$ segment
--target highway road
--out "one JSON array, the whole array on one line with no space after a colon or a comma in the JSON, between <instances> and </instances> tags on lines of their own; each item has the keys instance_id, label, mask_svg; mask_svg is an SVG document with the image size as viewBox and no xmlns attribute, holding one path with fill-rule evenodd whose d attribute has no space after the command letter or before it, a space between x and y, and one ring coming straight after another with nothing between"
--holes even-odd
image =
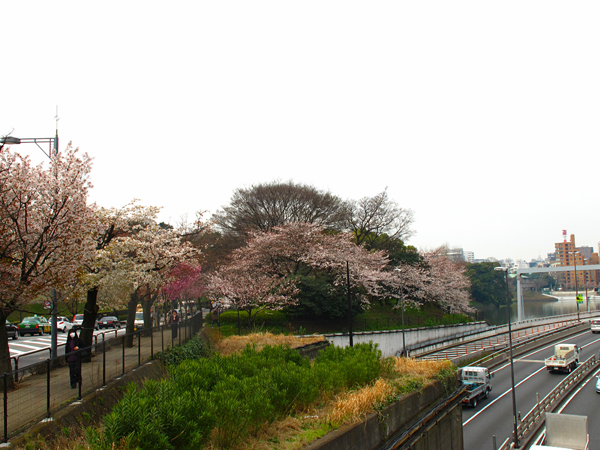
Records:
<instances>
[{"instance_id":1,"label":"highway road","mask_svg":"<svg viewBox=\"0 0 600 450\"><path fill-rule=\"evenodd\" d=\"M49 333L39 336L21 336L16 340L9 339L9 348L11 357L19 356L19 369L41 361L44 361L49 358L49 349L51 345L51 337ZM64 349L67 338L67 333L59 332L57 336L58 352L59 356L64 354ZM94 331L94 335L98 335L98 342L102 342L102 334L104 332L107 340L115 337L115 331L110 329L108 330L104 329ZM119 336L125 333L125 327L117 331ZM30 355L26 353L37 351L37 352Z\"/></svg>"},{"instance_id":2,"label":"highway road","mask_svg":"<svg viewBox=\"0 0 600 450\"><path fill-rule=\"evenodd\" d=\"M559 413L588 416L588 431L591 445L590 448L600 448L600 394L596 392L595 388L597 377L600 373L600 369L593 371L591 376L566 398L554 412ZM539 431L544 432L544 429Z\"/></svg>"},{"instance_id":3,"label":"highway road","mask_svg":"<svg viewBox=\"0 0 600 450\"><path fill-rule=\"evenodd\" d=\"M492 447L493 438L495 434L498 448L506 438L512 436L513 420L510 368L508 362L493 369L494 377L492 382L493 390L489 399L482 399L475 408L464 406L463 411L463 434L465 450L478 450ZM534 406L537 400L537 393L541 401L567 374L549 374L544 366L544 359L552 355L555 343L569 343L576 344L581 348L580 361L584 361L594 354L598 357L600 350L600 336L586 331L570 337L542 347L515 358L514 363L517 411L524 417ZM589 384L584 388L595 395L581 401L581 405L572 406L576 409L581 409L577 414L589 415L600 402L600 395L594 392L594 386ZM600 423L595 422L596 430L600 430Z\"/></svg>"}]
</instances>

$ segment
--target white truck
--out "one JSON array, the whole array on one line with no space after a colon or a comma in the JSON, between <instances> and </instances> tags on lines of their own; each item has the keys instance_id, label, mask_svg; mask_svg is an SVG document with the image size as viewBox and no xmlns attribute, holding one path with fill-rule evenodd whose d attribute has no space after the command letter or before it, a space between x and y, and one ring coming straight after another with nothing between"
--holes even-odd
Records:
<instances>
[{"instance_id":1,"label":"white truck","mask_svg":"<svg viewBox=\"0 0 600 450\"><path fill-rule=\"evenodd\" d=\"M576 344L557 344L554 349L554 355L549 358L545 359L545 367L550 372L554 372L559 371L569 373L576 368L579 362L579 354L580 350Z\"/></svg>"},{"instance_id":2,"label":"white truck","mask_svg":"<svg viewBox=\"0 0 600 450\"><path fill-rule=\"evenodd\" d=\"M552 413L546 413L546 421L545 419L546 430L545 437L542 445L533 445L530 450L589 450L590 444L588 430L588 417L584 416Z\"/></svg>"},{"instance_id":3,"label":"white truck","mask_svg":"<svg viewBox=\"0 0 600 450\"><path fill-rule=\"evenodd\" d=\"M462 403L474 407L477 405L479 399L484 398L488 398L492 389L491 380L493 376L486 367L472 367L468 366L458 370L459 379L467 388L467 395L463 398Z\"/></svg>"}]
</instances>

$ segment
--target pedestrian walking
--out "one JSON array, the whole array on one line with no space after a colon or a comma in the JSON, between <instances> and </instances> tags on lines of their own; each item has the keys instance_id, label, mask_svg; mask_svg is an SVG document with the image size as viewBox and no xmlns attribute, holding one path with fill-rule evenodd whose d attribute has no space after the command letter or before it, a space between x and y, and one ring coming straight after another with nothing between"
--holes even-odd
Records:
<instances>
[{"instance_id":1,"label":"pedestrian walking","mask_svg":"<svg viewBox=\"0 0 600 450\"><path fill-rule=\"evenodd\" d=\"M172 338L172 340L176 339L177 337L179 321L179 317L177 313L177 311L173 311L171 318Z\"/></svg>"},{"instance_id":2,"label":"pedestrian walking","mask_svg":"<svg viewBox=\"0 0 600 450\"><path fill-rule=\"evenodd\" d=\"M81 351L79 351L83 344L83 343L77 334L74 330L70 330L67 338L65 350L66 360L69 367L70 375L70 384L72 389L75 389L81 381Z\"/></svg>"},{"instance_id":3,"label":"pedestrian walking","mask_svg":"<svg viewBox=\"0 0 600 450\"><path fill-rule=\"evenodd\" d=\"M219 312L219 308L215 305L212 310L212 323L213 327L215 325L220 326L219 319L220 314Z\"/></svg>"}]
</instances>

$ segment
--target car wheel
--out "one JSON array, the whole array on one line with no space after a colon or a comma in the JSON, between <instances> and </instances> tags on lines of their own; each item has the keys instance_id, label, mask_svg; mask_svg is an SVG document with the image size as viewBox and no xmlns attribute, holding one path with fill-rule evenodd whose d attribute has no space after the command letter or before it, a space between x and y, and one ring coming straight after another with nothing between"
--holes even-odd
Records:
<instances>
[{"instance_id":1,"label":"car wheel","mask_svg":"<svg viewBox=\"0 0 600 450\"><path fill-rule=\"evenodd\" d=\"M487 390L486 389L485 398L488 399L489 397L489 392L491 391Z\"/></svg>"},{"instance_id":2,"label":"car wheel","mask_svg":"<svg viewBox=\"0 0 600 450\"><path fill-rule=\"evenodd\" d=\"M478 402L476 396L472 401L472 407L476 407Z\"/></svg>"},{"instance_id":3,"label":"car wheel","mask_svg":"<svg viewBox=\"0 0 600 450\"><path fill-rule=\"evenodd\" d=\"M15 340L19 338L19 332L17 331L16 330L12 338L14 340Z\"/></svg>"}]
</instances>

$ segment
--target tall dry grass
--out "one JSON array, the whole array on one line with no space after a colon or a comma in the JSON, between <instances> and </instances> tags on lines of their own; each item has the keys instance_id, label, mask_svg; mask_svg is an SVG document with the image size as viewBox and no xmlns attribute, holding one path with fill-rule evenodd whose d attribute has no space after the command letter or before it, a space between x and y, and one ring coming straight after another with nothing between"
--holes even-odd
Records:
<instances>
[{"instance_id":1,"label":"tall dry grass","mask_svg":"<svg viewBox=\"0 0 600 450\"><path fill-rule=\"evenodd\" d=\"M423 386L431 383L438 378L440 373L445 370L454 370L451 361L438 361L418 360L401 357L393 357L393 373L388 375L389 379L380 378L373 384L337 397L334 403L333 408L328 417L331 422L338 426L343 424L357 422L370 413L374 412L379 405L389 403L392 398L400 394L405 394L408 387Z\"/></svg>"},{"instance_id":2,"label":"tall dry grass","mask_svg":"<svg viewBox=\"0 0 600 450\"><path fill-rule=\"evenodd\" d=\"M259 350L268 345L274 346L279 345L289 345L291 349L326 340L321 336L307 337L300 337L289 335L275 335L266 331L265 333L254 333L244 336L233 336L219 340L215 344L216 350L222 355L228 355L234 353L240 353L248 344L256 346Z\"/></svg>"}]
</instances>

